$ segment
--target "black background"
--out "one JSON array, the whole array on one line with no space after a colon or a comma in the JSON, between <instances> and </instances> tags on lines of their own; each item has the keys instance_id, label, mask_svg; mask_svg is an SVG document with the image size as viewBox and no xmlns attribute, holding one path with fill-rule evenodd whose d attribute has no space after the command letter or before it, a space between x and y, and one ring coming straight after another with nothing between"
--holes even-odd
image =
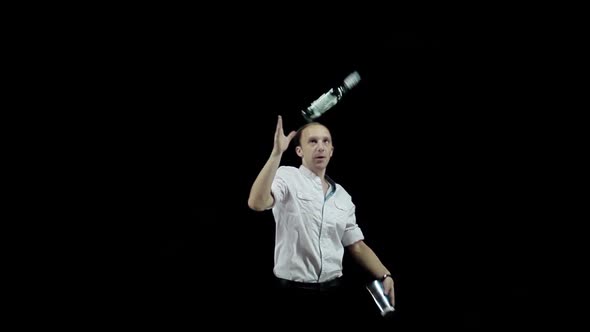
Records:
<instances>
[{"instance_id":1,"label":"black background","mask_svg":"<svg viewBox=\"0 0 590 332\"><path fill-rule=\"evenodd\" d=\"M355 29L346 18L328 25L312 25L306 20L285 23L278 18L265 21L247 18L206 23L193 19L134 20L120 29L93 31L79 54L80 75L93 81L76 95L87 110L78 128L86 140L83 147L89 169L81 185L92 189L92 209L83 212L101 238L92 249L96 254L95 274L101 277L96 297L104 301L95 317L122 319L130 325L175 324L194 326L235 322L258 327L271 323L264 310L273 265L274 223L270 212L257 213L248 209L247 200L251 184L269 155L278 114L283 116L285 131L295 130L304 123L299 111L355 70L361 74L362 82L319 120L331 129L335 150L327 173L349 191L357 207L357 219L369 244L396 277L397 317L383 323L362 287L367 275L345 256L345 272L354 283L350 291L362 324L384 323L399 328L448 327L459 329L537 325L543 305L538 276L547 251L537 228L538 221L554 214L545 196L542 150L548 145L545 115L532 106L547 102L536 87L536 73L528 66L529 52L519 46L518 37L503 41L474 33L457 34L436 29L417 29L363 13L369 23ZM300 165L293 151L287 152L282 164Z\"/></svg>"}]
</instances>

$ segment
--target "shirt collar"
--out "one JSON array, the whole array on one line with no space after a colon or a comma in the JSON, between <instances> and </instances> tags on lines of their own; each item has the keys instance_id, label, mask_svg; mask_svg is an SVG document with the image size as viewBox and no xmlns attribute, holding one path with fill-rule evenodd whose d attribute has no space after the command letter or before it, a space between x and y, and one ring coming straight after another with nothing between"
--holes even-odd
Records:
<instances>
[{"instance_id":1,"label":"shirt collar","mask_svg":"<svg viewBox=\"0 0 590 332\"><path fill-rule=\"evenodd\" d=\"M318 175L314 173L309 169L302 164L301 164L299 168L300 172L305 176L315 181L315 180L319 180L321 184L321 180ZM326 173L325 178L331 186L330 191L334 192L336 188L336 184Z\"/></svg>"}]
</instances>

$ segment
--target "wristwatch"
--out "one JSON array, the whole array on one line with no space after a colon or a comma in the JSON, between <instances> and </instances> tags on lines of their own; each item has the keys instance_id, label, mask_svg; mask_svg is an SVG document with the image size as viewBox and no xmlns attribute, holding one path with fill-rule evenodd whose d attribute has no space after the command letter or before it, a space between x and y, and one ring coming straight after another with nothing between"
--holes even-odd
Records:
<instances>
[{"instance_id":1,"label":"wristwatch","mask_svg":"<svg viewBox=\"0 0 590 332\"><path fill-rule=\"evenodd\" d=\"M383 281L388 277L392 278L391 274L384 274L381 278L380 280Z\"/></svg>"}]
</instances>

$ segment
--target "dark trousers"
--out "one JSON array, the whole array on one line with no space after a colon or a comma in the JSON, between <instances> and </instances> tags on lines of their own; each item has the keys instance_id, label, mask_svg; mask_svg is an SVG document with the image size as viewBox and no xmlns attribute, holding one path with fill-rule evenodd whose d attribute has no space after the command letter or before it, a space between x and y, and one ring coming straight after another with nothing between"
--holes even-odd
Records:
<instances>
[{"instance_id":1,"label":"dark trousers","mask_svg":"<svg viewBox=\"0 0 590 332\"><path fill-rule=\"evenodd\" d=\"M319 327L343 327L350 326L350 322L353 322L354 314L348 298L344 278L339 278L329 282L316 284L312 283L309 284L290 281L278 278L274 278L273 292L270 305L272 314L280 323L284 327L290 326L312 328L319 324Z\"/></svg>"}]
</instances>

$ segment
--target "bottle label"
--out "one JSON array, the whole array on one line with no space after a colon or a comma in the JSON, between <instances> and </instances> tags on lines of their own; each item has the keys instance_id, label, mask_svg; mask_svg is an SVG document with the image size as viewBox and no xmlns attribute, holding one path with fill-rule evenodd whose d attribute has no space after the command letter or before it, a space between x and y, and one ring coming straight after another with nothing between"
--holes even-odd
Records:
<instances>
[{"instance_id":1,"label":"bottle label","mask_svg":"<svg viewBox=\"0 0 590 332\"><path fill-rule=\"evenodd\" d=\"M325 93L312 103L309 108L312 112L312 117L316 118L320 116L329 109L335 105L338 101L338 97L333 94L333 90L328 91L330 92Z\"/></svg>"}]
</instances>

